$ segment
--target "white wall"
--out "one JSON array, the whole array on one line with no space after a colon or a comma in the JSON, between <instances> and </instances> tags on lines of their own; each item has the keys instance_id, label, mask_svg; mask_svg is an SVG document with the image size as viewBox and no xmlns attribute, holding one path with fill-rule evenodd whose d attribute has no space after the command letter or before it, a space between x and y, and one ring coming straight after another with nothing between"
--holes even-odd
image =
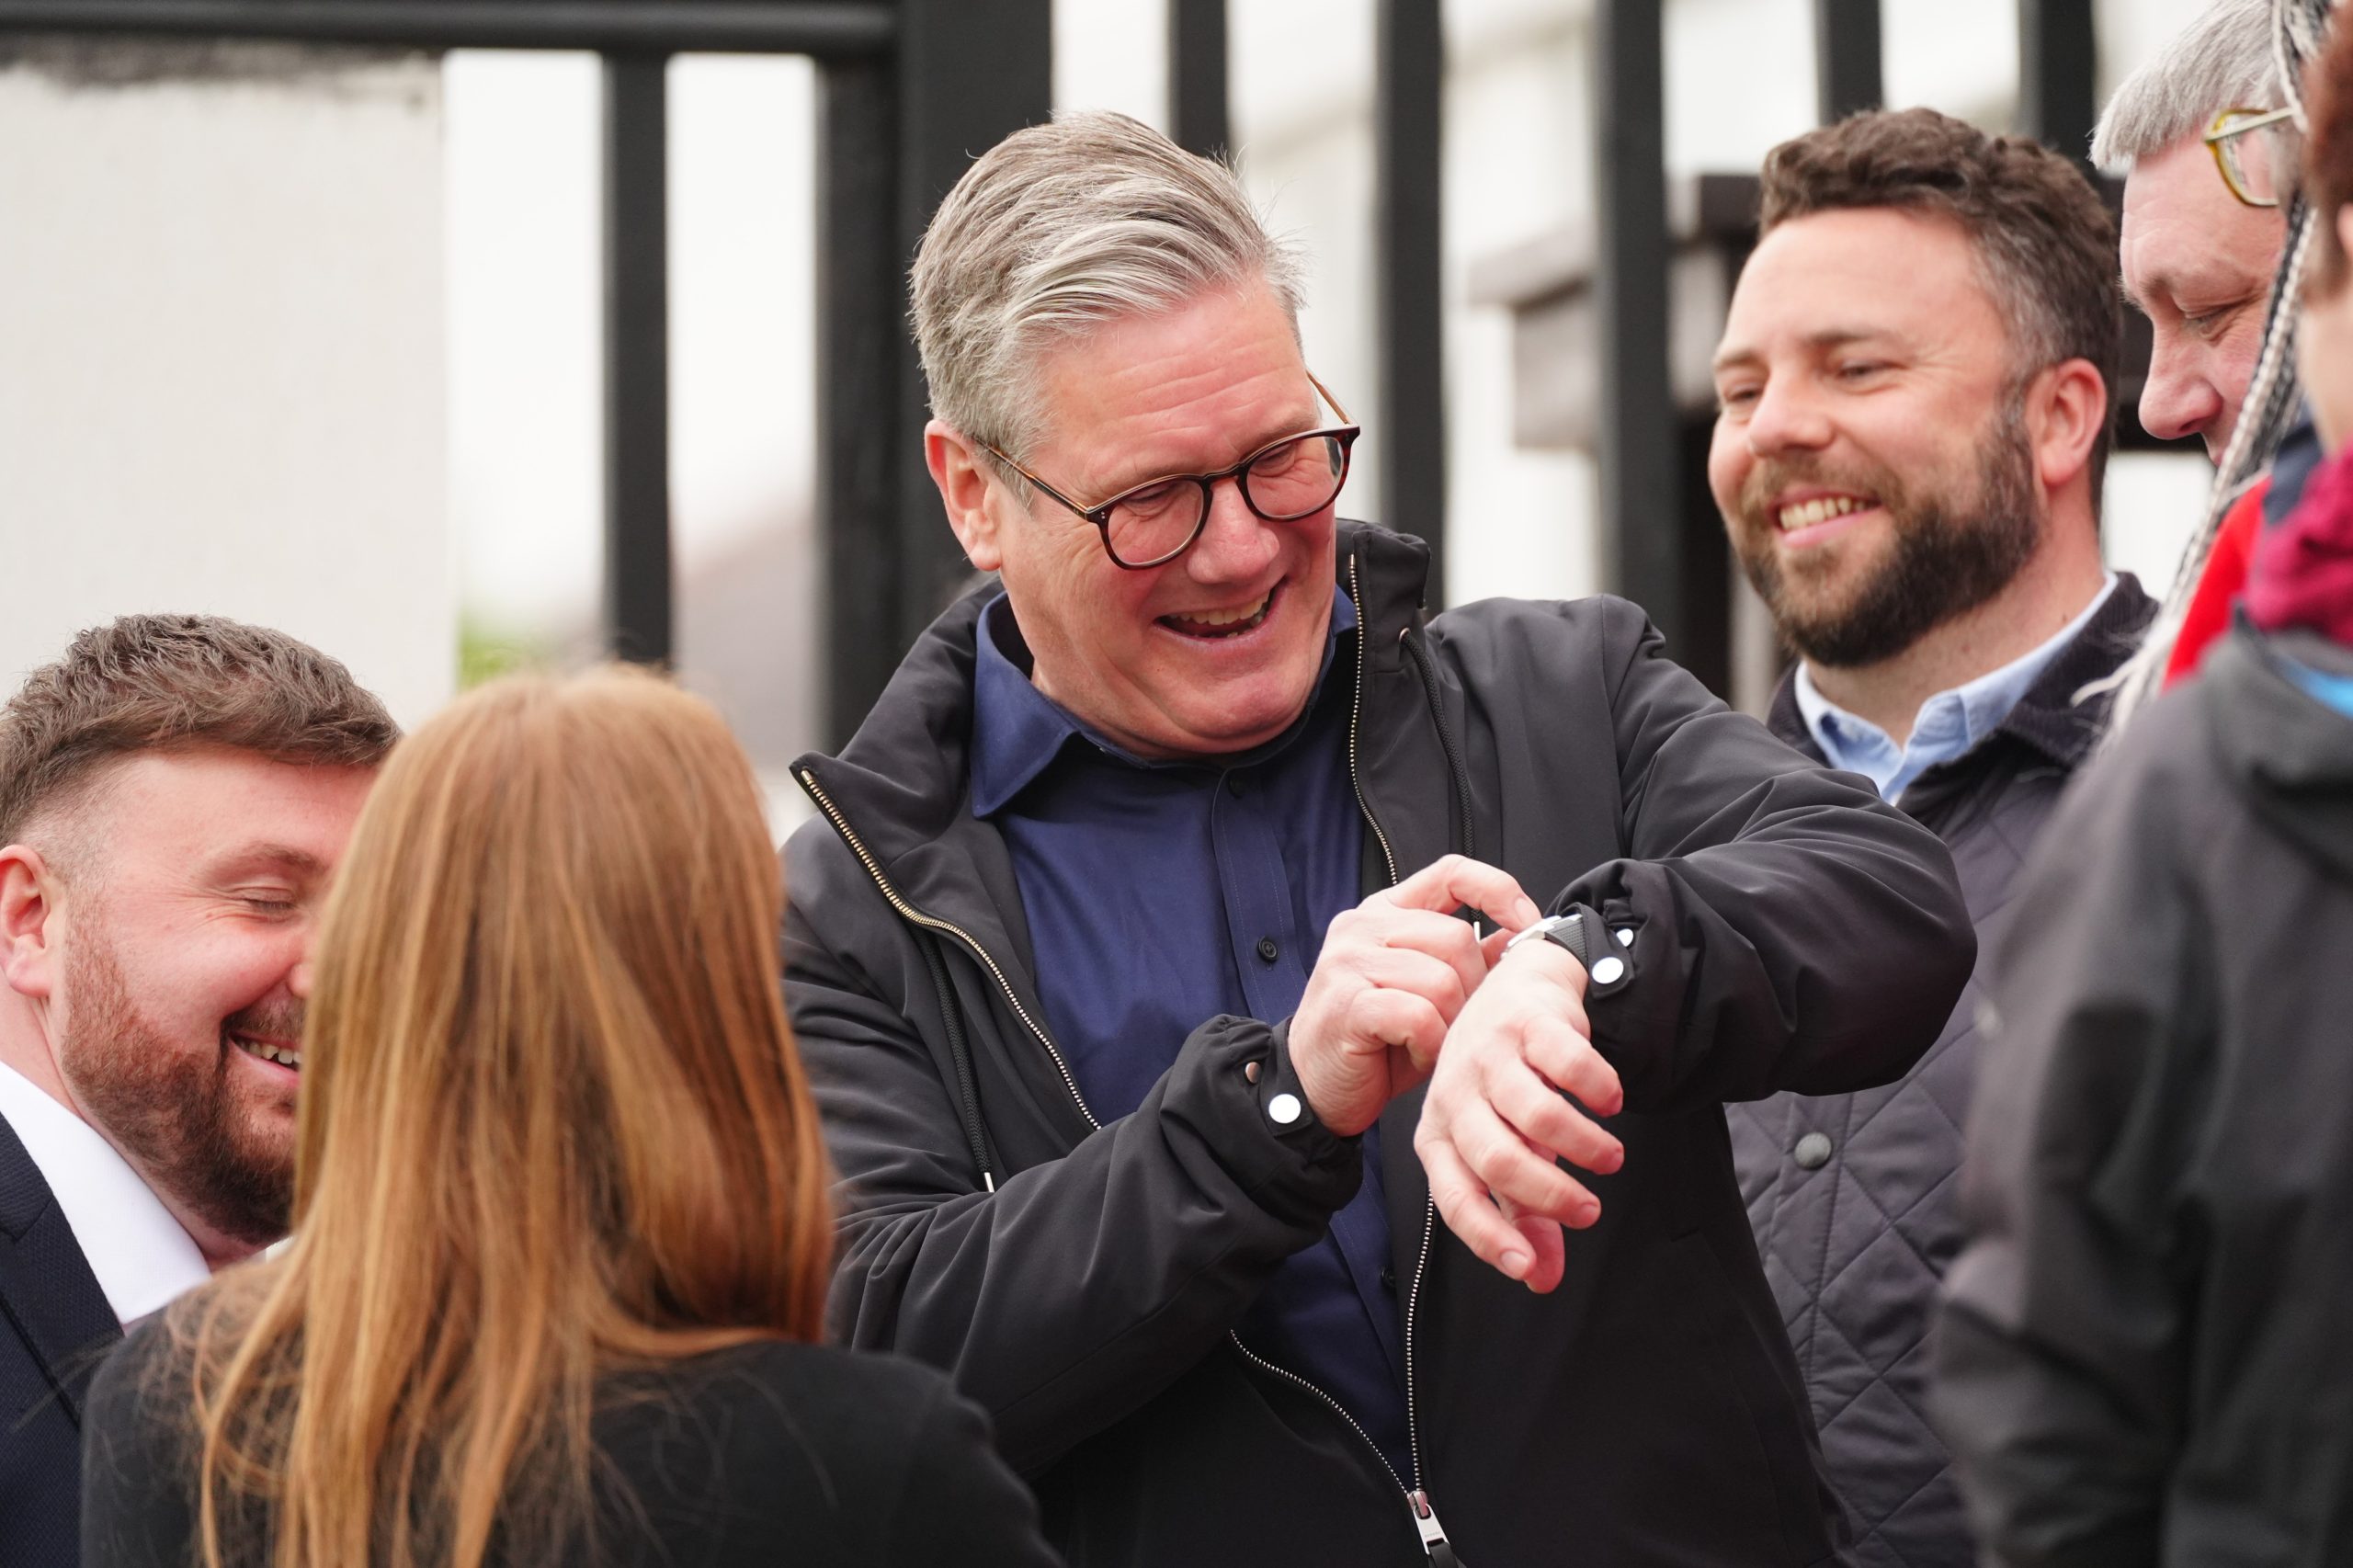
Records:
<instances>
[{"instance_id":1,"label":"white wall","mask_svg":"<svg viewBox=\"0 0 2353 1568\"><path fill-rule=\"evenodd\" d=\"M53 62L0 68L0 689L58 654L75 630L134 610L202 610L279 627L343 659L407 722L443 700L454 679L456 604L444 492L440 96L437 63L273 50L201 51L203 78L102 86ZM115 66L144 46L113 46Z\"/></svg>"}]
</instances>

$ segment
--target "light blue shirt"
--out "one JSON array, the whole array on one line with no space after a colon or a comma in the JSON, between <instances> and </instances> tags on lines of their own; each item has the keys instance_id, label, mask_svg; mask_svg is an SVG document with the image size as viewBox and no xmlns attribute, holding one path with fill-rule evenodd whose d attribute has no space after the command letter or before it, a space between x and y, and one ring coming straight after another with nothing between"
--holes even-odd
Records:
<instances>
[{"instance_id":1,"label":"light blue shirt","mask_svg":"<svg viewBox=\"0 0 2353 1568\"><path fill-rule=\"evenodd\" d=\"M2318 669L2296 660L2285 659L2283 664L2291 679L2318 700L2343 714L2353 717L2353 677Z\"/></svg>"},{"instance_id":2,"label":"light blue shirt","mask_svg":"<svg viewBox=\"0 0 2353 1568\"><path fill-rule=\"evenodd\" d=\"M2052 661L2082 631L2115 589L2118 579L2109 573L2101 589L2077 617L2047 642L2018 659L1963 685L1931 696L1919 707L1908 741L1900 748L1881 728L1829 702L1813 684L1809 667L1802 663L1795 676L1794 697L1811 734L1830 766L1870 778L1884 800L1893 802L1929 767L1964 756L1995 731Z\"/></svg>"}]
</instances>

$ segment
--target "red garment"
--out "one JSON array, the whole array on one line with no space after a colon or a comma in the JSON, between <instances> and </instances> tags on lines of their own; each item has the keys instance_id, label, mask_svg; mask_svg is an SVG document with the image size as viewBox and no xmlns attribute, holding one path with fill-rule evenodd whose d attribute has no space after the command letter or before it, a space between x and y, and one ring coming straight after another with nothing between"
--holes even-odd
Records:
<instances>
[{"instance_id":1,"label":"red garment","mask_svg":"<svg viewBox=\"0 0 2353 1568\"><path fill-rule=\"evenodd\" d=\"M2261 533L2262 509L2271 483L2268 475L2234 505L2226 515L2189 603L2183 625L2165 667L2165 685L2169 687L2195 672L2210 644L2228 628L2234 608L2245 586L2256 537Z\"/></svg>"},{"instance_id":2,"label":"red garment","mask_svg":"<svg viewBox=\"0 0 2353 1568\"><path fill-rule=\"evenodd\" d=\"M2245 595L2251 618L2260 630L2274 632L2292 628L2314 631L2341 645L2353 646L2353 449L2337 453L2314 471L2296 508L2281 525L2258 540Z\"/></svg>"}]
</instances>

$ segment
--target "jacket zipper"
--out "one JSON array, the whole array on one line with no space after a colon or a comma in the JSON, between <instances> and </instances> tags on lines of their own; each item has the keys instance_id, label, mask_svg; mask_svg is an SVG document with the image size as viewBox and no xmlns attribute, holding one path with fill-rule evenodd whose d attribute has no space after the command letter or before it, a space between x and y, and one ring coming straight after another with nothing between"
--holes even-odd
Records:
<instances>
[{"instance_id":1,"label":"jacket zipper","mask_svg":"<svg viewBox=\"0 0 2353 1568\"><path fill-rule=\"evenodd\" d=\"M1373 833L1381 853L1390 885L1393 886L1401 880L1395 858L1388 838L1363 791L1360 778L1358 741L1369 654L1370 636L1359 608L1358 647L1347 740L1347 758L1352 788L1361 813ZM1347 565L1351 598L1362 606L1358 555L1350 553Z\"/></svg>"},{"instance_id":2,"label":"jacket zipper","mask_svg":"<svg viewBox=\"0 0 2353 1568\"><path fill-rule=\"evenodd\" d=\"M1427 1206L1422 1244L1408 1291L1404 1327L1405 1399L1410 1455L1415 1484L1408 1486L1358 1421L1334 1397L1314 1383L1253 1353L1232 1330L1228 1337L1245 1360L1306 1392L1335 1412L1362 1442L1404 1497L1426 1554L1435 1559L1448 1542L1427 1491L1419 1485L1422 1462L1414 1392L1412 1330L1419 1289L1429 1254L1435 1213L1434 1203ZM1051 1056L1074 1102L1092 1129L1102 1125L1086 1104L1065 1061L1051 1038L1024 1007L1000 965L975 938L954 924L920 911L901 896L810 769L797 770L803 788L851 849L894 911L915 925L951 936L992 974L1013 1012ZM1352 787L1359 810L1379 845L1392 886L1400 880L1392 845L1361 789L1358 744L1370 640L1361 626L1348 733L1348 763ZM1361 605L1358 556L1347 559L1351 595Z\"/></svg>"},{"instance_id":3,"label":"jacket zipper","mask_svg":"<svg viewBox=\"0 0 2353 1568\"><path fill-rule=\"evenodd\" d=\"M950 935L983 966L995 980L1013 1012L1046 1051L1059 1071L1073 1101L1092 1128L1099 1130L1102 1125L1086 1103L1064 1060L1046 1031L1029 1015L999 964L974 937L954 924L915 909L892 885L875 859L809 769L798 770L801 784L860 861L894 911L915 926Z\"/></svg>"},{"instance_id":4,"label":"jacket zipper","mask_svg":"<svg viewBox=\"0 0 2353 1568\"><path fill-rule=\"evenodd\" d=\"M1423 1483L1424 1469L1416 1406L1413 1333L1420 1287L1431 1250L1436 1213L1434 1201L1426 1204L1422 1241L1408 1287L1403 1335L1405 1409L1413 1485L1399 1483L1405 1495L1426 1553L1435 1560L1448 1542ZM1392 887L1401 880L1393 850L1362 787L1358 744L1370 639L1364 619L1358 555L1351 551L1347 562L1350 595L1359 609L1359 631L1354 693L1348 728L1348 768L1358 808L1379 844ZM1235 1345L1251 1359L1308 1389L1338 1412L1367 1443L1394 1482L1397 1478L1386 1457L1340 1405L1324 1392L1251 1354L1236 1336ZM1433 672L1419 667L1421 650L1408 646L1417 664L1447 756L1461 779L1461 766L1438 709ZM1466 831L1469 820L1467 780L1461 791L1461 809Z\"/></svg>"}]
</instances>

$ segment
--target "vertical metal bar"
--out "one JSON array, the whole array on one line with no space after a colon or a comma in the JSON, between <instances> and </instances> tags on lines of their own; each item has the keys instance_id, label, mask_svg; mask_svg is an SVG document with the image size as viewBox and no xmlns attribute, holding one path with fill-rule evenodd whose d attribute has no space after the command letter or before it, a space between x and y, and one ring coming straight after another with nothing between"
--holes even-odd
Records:
<instances>
[{"instance_id":1,"label":"vertical metal bar","mask_svg":"<svg viewBox=\"0 0 2353 1568\"><path fill-rule=\"evenodd\" d=\"M2022 128L2027 134L2088 166L2089 143L2096 119L2097 42L2092 0L2019 0L2019 101Z\"/></svg>"},{"instance_id":2,"label":"vertical metal bar","mask_svg":"<svg viewBox=\"0 0 2353 1568\"><path fill-rule=\"evenodd\" d=\"M1434 609L1446 604L1446 497L1440 222L1443 48L1439 0L1379 0L1376 43L1376 291L1379 406L1378 456L1383 522L1425 540L1433 554L1426 599Z\"/></svg>"},{"instance_id":3,"label":"vertical metal bar","mask_svg":"<svg viewBox=\"0 0 2353 1568\"><path fill-rule=\"evenodd\" d=\"M818 547L823 561L820 646L824 651L823 723L826 745L836 750L846 744L889 679L903 649L896 627L901 536L898 521L900 468L915 434L902 427L901 403L907 345L896 213L896 63L885 60L829 63L820 76L817 295L821 307L817 358Z\"/></svg>"},{"instance_id":4,"label":"vertical metal bar","mask_svg":"<svg viewBox=\"0 0 2353 1568\"><path fill-rule=\"evenodd\" d=\"M904 290L906 267L937 204L975 158L1022 125L1044 121L1051 112L1051 0L903 0L899 85L898 252L891 282ZM895 651L906 649L947 604L969 574L926 466L920 436L927 417L927 397L912 343L902 330L894 362L900 380L898 484L899 576L894 614Z\"/></svg>"},{"instance_id":5,"label":"vertical metal bar","mask_svg":"<svg viewBox=\"0 0 2353 1568\"><path fill-rule=\"evenodd\" d=\"M1880 0L1814 0L1814 38L1817 75L1817 118L1827 125L1858 112L1877 108L1883 104L1881 13Z\"/></svg>"},{"instance_id":6,"label":"vertical metal bar","mask_svg":"<svg viewBox=\"0 0 2353 1568\"><path fill-rule=\"evenodd\" d=\"M1171 136L1183 148L1207 157L1231 151L1228 59L1227 0L1168 0L1168 83Z\"/></svg>"},{"instance_id":7,"label":"vertical metal bar","mask_svg":"<svg viewBox=\"0 0 2353 1568\"><path fill-rule=\"evenodd\" d=\"M606 644L614 656L644 663L665 663L673 653L673 597L670 535L666 262L666 58L650 53L604 57L603 156L605 538L603 600Z\"/></svg>"},{"instance_id":8,"label":"vertical metal bar","mask_svg":"<svg viewBox=\"0 0 2353 1568\"><path fill-rule=\"evenodd\" d=\"M1682 516L1674 409L1669 377L1669 245L1665 193L1661 0L1597 0L1595 26L1597 232L1595 301L1600 337L1597 455L1605 585L1642 605L1671 645L1685 630L1685 531L1671 522Z\"/></svg>"}]
</instances>

